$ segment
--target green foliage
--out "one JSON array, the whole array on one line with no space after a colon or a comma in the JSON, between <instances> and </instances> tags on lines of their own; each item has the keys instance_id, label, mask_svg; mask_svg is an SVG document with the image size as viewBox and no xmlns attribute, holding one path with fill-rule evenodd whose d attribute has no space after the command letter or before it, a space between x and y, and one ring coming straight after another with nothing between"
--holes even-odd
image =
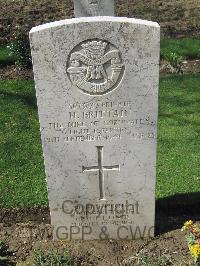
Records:
<instances>
[{"instance_id":1,"label":"green foliage","mask_svg":"<svg viewBox=\"0 0 200 266\"><path fill-rule=\"evenodd\" d=\"M161 40L161 59L165 59L165 56L171 53L174 53L186 59L200 59L200 38L187 38L175 39L169 38L171 39L167 39Z\"/></svg>"},{"instance_id":2,"label":"green foliage","mask_svg":"<svg viewBox=\"0 0 200 266\"><path fill-rule=\"evenodd\" d=\"M144 255L139 258L138 266L172 266L173 264L171 258L164 256L155 256L149 257L151 256Z\"/></svg>"},{"instance_id":3,"label":"green foliage","mask_svg":"<svg viewBox=\"0 0 200 266\"><path fill-rule=\"evenodd\" d=\"M5 46L0 46L0 67L3 66L15 64L16 58L13 56L11 56L9 47L8 47L4 45Z\"/></svg>"},{"instance_id":4,"label":"green foliage","mask_svg":"<svg viewBox=\"0 0 200 266\"><path fill-rule=\"evenodd\" d=\"M187 238L187 243L188 245L192 245L195 244L195 239L194 235L190 234L189 234Z\"/></svg>"},{"instance_id":5,"label":"green foliage","mask_svg":"<svg viewBox=\"0 0 200 266\"><path fill-rule=\"evenodd\" d=\"M5 266L9 264L7 264L8 260L7 253L7 248L6 244L2 241L0 239L0 265L2 266L6 265Z\"/></svg>"},{"instance_id":6,"label":"green foliage","mask_svg":"<svg viewBox=\"0 0 200 266\"><path fill-rule=\"evenodd\" d=\"M135 256L131 257L127 259L123 260L122 264L119 265L128 266L134 266L132 265L139 266L172 266L173 264L171 256L167 256L166 254L162 255L159 255L159 256L155 254L150 255L142 250Z\"/></svg>"},{"instance_id":7,"label":"green foliage","mask_svg":"<svg viewBox=\"0 0 200 266\"><path fill-rule=\"evenodd\" d=\"M184 38L182 39L167 39L161 40L161 59L168 61L172 69L172 73L182 73L183 71L183 60L185 59L189 60L194 59L200 59L200 38Z\"/></svg>"},{"instance_id":8,"label":"green foliage","mask_svg":"<svg viewBox=\"0 0 200 266\"><path fill-rule=\"evenodd\" d=\"M32 266L71 266L73 265L73 261L72 260L67 252L63 253L60 253L52 251L47 253L41 252L36 252L34 255L33 262Z\"/></svg>"},{"instance_id":9,"label":"green foliage","mask_svg":"<svg viewBox=\"0 0 200 266\"><path fill-rule=\"evenodd\" d=\"M183 73L183 57L179 55L174 52L170 52L170 53L165 55L165 59L169 62L173 69L173 73Z\"/></svg>"},{"instance_id":10,"label":"green foliage","mask_svg":"<svg viewBox=\"0 0 200 266\"><path fill-rule=\"evenodd\" d=\"M16 32L15 40L13 41L9 47L10 51L10 55L14 57L15 59L15 64L20 67L24 67L29 68L32 66L31 53L29 38L28 34L28 30L22 28Z\"/></svg>"}]
</instances>

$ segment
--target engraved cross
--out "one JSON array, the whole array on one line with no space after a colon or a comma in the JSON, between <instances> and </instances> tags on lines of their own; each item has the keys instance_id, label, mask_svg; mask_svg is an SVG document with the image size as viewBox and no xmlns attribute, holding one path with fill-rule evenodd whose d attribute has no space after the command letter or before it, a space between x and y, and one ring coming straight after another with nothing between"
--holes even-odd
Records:
<instances>
[{"instance_id":1,"label":"engraved cross","mask_svg":"<svg viewBox=\"0 0 200 266\"><path fill-rule=\"evenodd\" d=\"M86 172L94 171L98 171L99 173L99 186L100 196L100 200L106 200L105 195L105 190L104 185L105 187L104 176L104 171L112 171L116 170L118 171L120 170L120 166L118 165L108 166L104 166L103 163L103 146L95 146L97 147L98 155L98 164L97 166L85 167L83 165L82 169L83 173Z\"/></svg>"}]
</instances>

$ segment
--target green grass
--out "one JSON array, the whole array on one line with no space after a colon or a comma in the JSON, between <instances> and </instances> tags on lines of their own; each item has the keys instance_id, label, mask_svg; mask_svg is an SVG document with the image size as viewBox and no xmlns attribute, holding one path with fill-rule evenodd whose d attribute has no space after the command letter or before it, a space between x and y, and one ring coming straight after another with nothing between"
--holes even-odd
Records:
<instances>
[{"instance_id":1,"label":"green grass","mask_svg":"<svg viewBox=\"0 0 200 266\"><path fill-rule=\"evenodd\" d=\"M162 197L178 193L193 192L200 192L200 166L199 162L200 158L200 92L199 88L200 80L200 75L181 75L179 76L174 76L162 77L160 82L159 113L158 155L157 176L157 196Z\"/></svg>"},{"instance_id":2,"label":"green grass","mask_svg":"<svg viewBox=\"0 0 200 266\"><path fill-rule=\"evenodd\" d=\"M38 118L33 81L0 81L0 110L1 114L0 119L0 206L5 207L21 206L42 205L47 204L47 196L41 144L40 139ZM182 75L178 76L172 76L162 77L160 84L159 117L158 154L157 177L157 198L173 195L180 193L185 193L200 192L200 172L199 165L200 141L199 137L200 131L200 93L199 89L200 79L200 75Z\"/></svg>"},{"instance_id":3,"label":"green grass","mask_svg":"<svg viewBox=\"0 0 200 266\"><path fill-rule=\"evenodd\" d=\"M37 111L33 81L1 81L0 84L0 146L0 205L5 207L16 206L27 206L47 203L47 197L44 171L41 145L40 140L39 127Z\"/></svg>"},{"instance_id":4,"label":"green grass","mask_svg":"<svg viewBox=\"0 0 200 266\"><path fill-rule=\"evenodd\" d=\"M200 59L200 38L184 38L182 39L167 39L161 40L161 58L165 58L169 53L173 52L181 56L186 59Z\"/></svg>"},{"instance_id":5,"label":"green grass","mask_svg":"<svg viewBox=\"0 0 200 266\"><path fill-rule=\"evenodd\" d=\"M2 66L11 65L15 63L15 57L10 55L10 51L8 47L5 45L3 46L2 44L0 47L0 66Z\"/></svg>"}]
</instances>

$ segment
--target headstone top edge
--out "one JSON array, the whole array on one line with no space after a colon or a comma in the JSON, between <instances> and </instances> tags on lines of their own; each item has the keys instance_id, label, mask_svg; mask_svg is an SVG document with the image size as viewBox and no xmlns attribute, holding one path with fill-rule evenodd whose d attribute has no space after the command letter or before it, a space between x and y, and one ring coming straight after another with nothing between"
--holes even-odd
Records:
<instances>
[{"instance_id":1,"label":"headstone top edge","mask_svg":"<svg viewBox=\"0 0 200 266\"><path fill-rule=\"evenodd\" d=\"M122 17L104 16L99 16L95 17L84 17L68 19L52 22L44 24L34 27L30 30L30 34L43 30L54 27L79 23L90 22L99 22L103 21L112 22L124 22L138 24L146 26L150 26L160 28L160 25L156 22L145 20L133 18Z\"/></svg>"},{"instance_id":2,"label":"headstone top edge","mask_svg":"<svg viewBox=\"0 0 200 266\"><path fill-rule=\"evenodd\" d=\"M73 0L74 4L74 14L76 18L81 17L103 16L115 16L115 1L113 0Z\"/></svg>"}]
</instances>

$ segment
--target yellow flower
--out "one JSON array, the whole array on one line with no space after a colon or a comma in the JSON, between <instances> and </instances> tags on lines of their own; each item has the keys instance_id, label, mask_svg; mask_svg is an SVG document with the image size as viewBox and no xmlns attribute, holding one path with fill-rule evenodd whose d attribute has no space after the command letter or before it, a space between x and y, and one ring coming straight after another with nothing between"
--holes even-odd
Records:
<instances>
[{"instance_id":1,"label":"yellow flower","mask_svg":"<svg viewBox=\"0 0 200 266\"><path fill-rule=\"evenodd\" d=\"M190 220L185 222L183 228L182 226L182 231L184 231L188 229L192 224L193 226L193 222L194 221Z\"/></svg>"},{"instance_id":2,"label":"yellow flower","mask_svg":"<svg viewBox=\"0 0 200 266\"><path fill-rule=\"evenodd\" d=\"M189 247L191 253L193 257L198 258L200 257L200 245L198 244L194 244Z\"/></svg>"},{"instance_id":3,"label":"yellow flower","mask_svg":"<svg viewBox=\"0 0 200 266\"><path fill-rule=\"evenodd\" d=\"M187 221L184 223L185 228L186 227L188 227L192 225L193 223L193 221L191 220Z\"/></svg>"}]
</instances>

